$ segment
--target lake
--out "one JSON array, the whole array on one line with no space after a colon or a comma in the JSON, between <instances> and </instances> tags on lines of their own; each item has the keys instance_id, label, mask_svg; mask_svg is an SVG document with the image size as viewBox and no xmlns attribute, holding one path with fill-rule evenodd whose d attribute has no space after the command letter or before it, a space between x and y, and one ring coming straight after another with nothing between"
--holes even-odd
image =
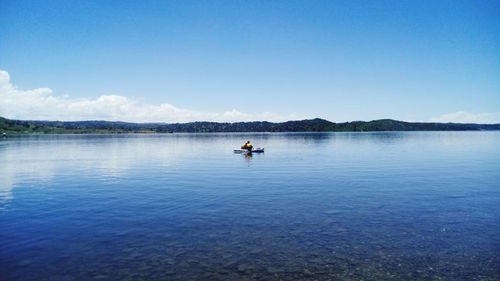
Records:
<instances>
[{"instance_id":1,"label":"lake","mask_svg":"<svg viewBox=\"0 0 500 281\"><path fill-rule=\"evenodd\" d=\"M348 280L500 280L500 132L380 132L376 133L286 133L123 135L67 135L0 138L0 280ZM250 155L234 154L232 150L242 145L248 139L254 146L265 147L265 153Z\"/></svg>"}]
</instances>

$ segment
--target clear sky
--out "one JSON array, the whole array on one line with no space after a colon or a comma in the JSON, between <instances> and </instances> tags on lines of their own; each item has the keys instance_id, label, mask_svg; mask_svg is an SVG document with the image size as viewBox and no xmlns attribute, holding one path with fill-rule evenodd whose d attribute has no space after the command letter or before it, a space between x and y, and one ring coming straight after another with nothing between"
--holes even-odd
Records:
<instances>
[{"instance_id":1,"label":"clear sky","mask_svg":"<svg viewBox=\"0 0 500 281\"><path fill-rule=\"evenodd\" d=\"M135 121L190 121L200 119L223 121L254 120L258 119L281 120L321 117L334 121L367 120L386 118L414 121L500 122L500 1L403 1L319 1L315 0L295 1L216 1L90 1L54 0L48 1L0 0L0 116L23 119L56 119L63 120L96 119Z\"/></svg>"}]
</instances>

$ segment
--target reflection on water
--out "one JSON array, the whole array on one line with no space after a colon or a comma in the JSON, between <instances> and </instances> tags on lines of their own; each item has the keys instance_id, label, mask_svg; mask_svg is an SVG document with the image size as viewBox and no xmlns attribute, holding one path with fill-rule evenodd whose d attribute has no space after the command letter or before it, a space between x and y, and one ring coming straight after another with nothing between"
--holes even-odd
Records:
<instances>
[{"instance_id":1,"label":"reflection on water","mask_svg":"<svg viewBox=\"0 0 500 281\"><path fill-rule=\"evenodd\" d=\"M500 132L447 132L383 133L210 134L47 136L0 139L0 280L322 280L500 280L500 172ZM232 150L248 139L267 150L264 154L234 154Z\"/></svg>"}]
</instances>

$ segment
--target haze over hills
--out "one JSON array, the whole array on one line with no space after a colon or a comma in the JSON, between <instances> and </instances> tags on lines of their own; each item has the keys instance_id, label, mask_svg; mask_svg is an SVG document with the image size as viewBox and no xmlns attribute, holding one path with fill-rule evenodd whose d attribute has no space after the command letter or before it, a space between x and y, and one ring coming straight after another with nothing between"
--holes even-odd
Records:
<instances>
[{"instance_id":1,"label":"haze over hills","mask_svg":"<svg viewBox=\"0 0 500 281\"><path fill-rule=\"evenodd\" d=\"M318 118L305 120L291 121L277 123L262 121L228 123L210 122L175 123L171 124L165 123L137 123L106 121L47 121L13 120L0 117L0 133L11 134L74 134L97 133L194 133L217 132L331 132L337 131L356 132L381 131L455 131L500 130L500 124L477 124L409 122L387 119L368 121L358 121L338 123Z\"/></svg>"}]
</instances>

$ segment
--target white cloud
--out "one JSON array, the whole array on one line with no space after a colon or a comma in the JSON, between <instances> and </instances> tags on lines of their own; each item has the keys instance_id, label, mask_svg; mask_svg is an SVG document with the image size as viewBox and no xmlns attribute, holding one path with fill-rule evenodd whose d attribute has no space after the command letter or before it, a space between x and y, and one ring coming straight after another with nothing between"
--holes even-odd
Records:
<instances>
[{"instance_id":1,"label":"white cloud","mask_svg":"<svg viewBox=\"0 0 500 281\"><path fill-rule=\"evenodd\" d=\"M434 117L429 120L432 122L443 122L464 123L478 123L487 124L496 123L500 123L500 112L486 113L473 113L462 111L457 111L457 112L445 114L440 116Z\"/></svg>"},{"instance_id":2,"label":"white cloud","mask_svg":"<svg viewBox=\"0 0 500 281\"><path fill-rule=\"evenodd\" d=\"M244 113L234 109L223 113L202 112L179 108L167 103L157 105L143 103L118 95L104 95L94 99L86 98L72 99L65 96L55 96L50 88L39 88L31 90L20 90L10 82L10 74L6 71L0 70L0 116L13 119L36 120L60 120L64 121L83 120L108 120L136 122L168 122L212 121L229 122L262 120L271 121L284 121L302 118L294 114L286 115L280 115L268 112L260 113Z\"/></svg>"}]
</instances>

